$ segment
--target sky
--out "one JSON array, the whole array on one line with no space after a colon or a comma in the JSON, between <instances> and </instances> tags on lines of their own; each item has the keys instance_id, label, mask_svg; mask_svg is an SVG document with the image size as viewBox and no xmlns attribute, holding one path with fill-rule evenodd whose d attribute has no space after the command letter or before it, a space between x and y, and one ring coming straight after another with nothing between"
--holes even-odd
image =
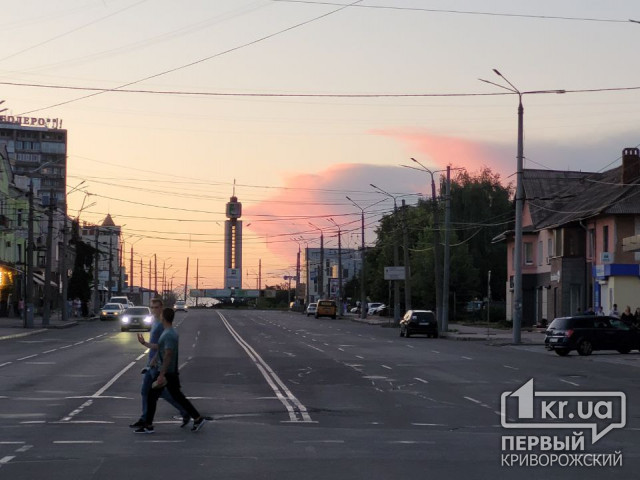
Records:
<instances>
[{"instance_id":1,"label":"sky","mask_svg":"<svg viewBox=\"0 0 640 480\"><path fill-rule=\"evenodd\" d=\"M319 247L319 229L325 233L326 246L337 246L335 221L341 228L344 246L355 248L360 245L360 210L346 199L347 195L367 212L366 244L374 242L377 219L393 209L393 200L376 191L371 184L410 204L431 191L429 174L402 167L415 158L432 170L464 167L471 173L488 166L507 183L515 180L518 96L479 78L508 87L504 77L522 92L564 90L568 93L523 94L525 168L598 171L619 165L622 148L640 144L640 66L635 49L640 37L640 9L640 3L629 0L454 1L400 0L326 1L224 0L26 0L2 5L3 48L0 52L0 99L10 115L60 118L68 132L68 190L85 183L68 196L69 215L88 223L101 222L108 212L122 229L127 261L131 244L136 262L156 256L175 278L174 285L184 284L186 259L190 257L190 288L196 285L194 266L197 258L200 289L222 287L224 207L234 191L244 208L244 288L256 288L258 263L262 263L262 285L281 283L283 275L294 275L297 248ZM620 88L628 90L576 92Z\"/></svg>"}]
</instances>

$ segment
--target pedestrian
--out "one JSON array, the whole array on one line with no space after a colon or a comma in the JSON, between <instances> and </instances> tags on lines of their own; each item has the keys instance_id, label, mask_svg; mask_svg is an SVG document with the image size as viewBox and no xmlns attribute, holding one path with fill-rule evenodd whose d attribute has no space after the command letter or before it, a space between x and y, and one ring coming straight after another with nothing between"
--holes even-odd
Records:
<instances>
[{"instance_id":1,"label":"pedestrian","mask_svg":"<svg viewBox=\"0 0 640 480\"><path fill-rule=\"evenodd\" d=\"M640 326L640 307L637 307L635 311L634 318L634 325L636 326Z\"/></svg>"},{"instance_id":2,"label":"pedestrian","mask_svg":"<svg viewBox=\"0 0 640 480\"><path fill-rule=\"evenodd\" d=\"M80 315L81 309L81 301L77 296L73 301L73 315L74 317L78 317Z\"/></svg>"},{"instance_id":3,"label":"pedestrian","mask_svg":"<svg viewBox=\"0 0 640 480\"><path fill-rule=\"evenodd\" d=\"M162 312L162 322L164 329L157 344L158 364L159 372L149 392L147 403L147 412L145 418L145 425L136 429L134 433L154 433L153 423L158 399L164 390L168 390L173 398L186 410L194 421L191 430L195 432L201 429L207 419L200 414L190 401L186 398L181 390L178 368L179 346L179 335L173 327L173 320L176 312L171 308L165 308Z\"/></svg>"},{"instance_id":4,"label":"pedestrian","mask_svg":"<svg viewBox=\"0 0 640 480\"><path fill-rule=\"evenodd\" d=\"M614 303L612 308L609 314L609 316L616 318L618 318L620 317L620 313L619 313L617 304Z\"/></svg>"},{"instance_id":5,"label":"pedestrian","mask_svg":"<svg viewBox=\"0 0 640 480\"><path fill-rule=\"evenodd\" d=\"M631 308L627 305L624 310L622 314L621 313L620 318L626 325L630 326L633 325L634 320L634 316L631 312Z\"/></svg>"},{"instance_id":6,"label":"pedestrian","mask_svg":"<svg viewBox=\"0 0 640 480\"><path fill-rule=\"evenodd\" d=\"M24 299L22 298L21 297L18 303L18 308L19 316L22 317L22 314L24 310Z\"/></svg>"},{"instance_id":7,"label":"pedestrian","mask_svg":"<svg viewBox=\"0 0 640 480\"><path fill-rule=\"evenodd\" d=\"M602 306L601 305L597 307L596 314L598 316L604 316L604 311Z\"/></svg>"},{"instance_id":8,"label":"pedestrian","mask_svg":"<svg viewBox=\"0 0 640 480\"><path fill-rule=\"evenodd\" d=\"M585 315L596 315L596 313L593 308L592 306L589 306L587 310L585 311Z\"/></svg>"},{"instance_id":9,"label":"pedestrian","mask_svg":"<svg viewBox=\"0 0 640 480\"><path fill-rule=\"evenodd\" d=\"M138 334L138 340L141 344L149 349L147 365L141 370L144 375L141 388L142 404L142 413L138 421L130 425L131 428L140 428L146 426L147 407L149 394L152 385L159 373L159 367L157 355L158 351L158 343L164 328L161 317L162 313L163 303L161 299L153 298L150 306L154 319L151 329L150 334L149 342L146 342L142 334ZM186 426L190 420L189 412L179 404L171 395L168 390L163 390L161 396L179 411L182 418L182 422L181 427Z\"/></svg>"}]
</instances>

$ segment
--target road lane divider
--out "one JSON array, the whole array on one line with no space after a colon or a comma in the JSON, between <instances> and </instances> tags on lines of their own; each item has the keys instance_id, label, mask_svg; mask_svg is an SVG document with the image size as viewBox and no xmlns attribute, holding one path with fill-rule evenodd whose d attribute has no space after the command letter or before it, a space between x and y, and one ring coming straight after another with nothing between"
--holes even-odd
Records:
<instances>
[{"instance_id":1,"label":"road lane divider","mask_svg":"<svg viewBox=\"0 0 640 480\"><path fill-rule=\"evenodd\" d=\"M302 423L314 423L309 414L306 407L298 400L271 368L260 356L235 330L221 312L217 312L226 328L234 339L243 349L256 366L287 411L291 422Z\"/></svg>"}]
</instances>

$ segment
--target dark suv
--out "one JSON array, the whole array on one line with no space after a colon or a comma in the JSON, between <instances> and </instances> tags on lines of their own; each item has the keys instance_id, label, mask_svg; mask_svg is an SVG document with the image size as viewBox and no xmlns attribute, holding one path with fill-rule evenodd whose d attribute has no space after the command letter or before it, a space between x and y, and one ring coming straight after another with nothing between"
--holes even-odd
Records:
<instances>
[{"instance_id":1,"label":"dark suv","mask_svg":"<svg viewBox=\"0 0 640 480\"><path fill-rule=\"evenodd\" d=\"M400 321L400 337L409 337L413 334L425 334L429 337L438 338L438 330L437 321L433 312L429 310L408 310Z\"/></svg>"},{"instance_id":2,"label":"dark suv","mask_svg":"<svg viewBox=\"0 0 640 480\"><path fill-rule=\"evenodd\" d=\"M571 350L576 350L580 356L588 355L597 350L616 350L621 353L625 354L635 349L640 349L640 333L636 328L628 325L619 319L605 316L583 315L585 316L560 317L553 320L546 331L545 346L548 350L552 350L560 356L567 356Z\"/></svg>"}]
</instances>

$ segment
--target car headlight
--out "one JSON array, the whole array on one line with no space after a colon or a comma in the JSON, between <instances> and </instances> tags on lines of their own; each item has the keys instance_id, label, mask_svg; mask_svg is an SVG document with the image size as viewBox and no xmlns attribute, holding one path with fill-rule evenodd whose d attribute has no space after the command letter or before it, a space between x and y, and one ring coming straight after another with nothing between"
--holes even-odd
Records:
<instances>
[{"instance_id":1,"label":"car headlight","mask_svg":"<svg viewBox=\"0 0 640 480\"><path fill-rule=\"evenodd\" d=\"M117 316L120 314L117 312L113 312L113 315Z\"/></svg>"},{"instance_id":2,"label":"car headlight","mask_svg":"<svg viewBox=\"0 0 640 480\"><path fill-rule=\"evenodd\" d=\"M152 316L146 316L143 321L146 324L150 324L151 322L152 324L153 318Z\"/></svg>"},{"instance_id":3,"label":"car headlight","mask_svg":"<svg viewBox=\"0 0 640 480\"><path fill-rule=\"evenodd\" d=\"M104 311L101 311L101 315L104 316L108 313Z\"/></svg>"},{"instance_id":4,"label":"car headlight","mask_svg":"<svg viewBox=\"0 0 640 480\"><path fill-rule=\"evenodd\" d=\"M130 318L127 316L123 316L121 320L123 322L121 323L128 324L130 322Z\"/></svg>"}]
</instances>

